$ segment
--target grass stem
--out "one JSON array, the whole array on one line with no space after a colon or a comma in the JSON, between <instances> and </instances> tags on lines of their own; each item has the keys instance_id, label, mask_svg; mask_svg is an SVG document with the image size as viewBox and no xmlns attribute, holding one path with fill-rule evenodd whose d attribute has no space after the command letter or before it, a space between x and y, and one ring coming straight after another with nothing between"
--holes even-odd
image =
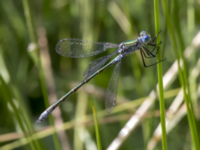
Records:
<instances>
[{"instance_id":1,"label":"grass stem","mask_svg":"<svg viewBox=\"0 0 200 150\"><path fill-rule=\"evenodd\" d=\"M160 110L161 125L162 131L162 148L163 150L167 150L167 140L166 135L165 118L165 104L164 100L163 85L163 79L162 81L163 77L162 66L162 62L158 63L157 66L158 78L159 94ZM154 0L154 7L155 21L155 25L156 33L157 35L160 31L159 14L159 5L158 0ZM157 61L160 62L158 61L162 60L161 50L160 49L157 55ZM160 38L158 35L157 40L157 44L158 46L160 42Z\"/></svg>"}]
</instances>

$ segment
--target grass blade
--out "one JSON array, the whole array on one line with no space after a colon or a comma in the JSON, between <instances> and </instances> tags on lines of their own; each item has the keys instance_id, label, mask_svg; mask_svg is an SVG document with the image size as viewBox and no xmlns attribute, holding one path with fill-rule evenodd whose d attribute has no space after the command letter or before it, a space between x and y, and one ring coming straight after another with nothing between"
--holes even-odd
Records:
<instances>
[{"instance_id":1,"label":"grass blade","mask_svg":"<svg viewBox=\"0 0 200 150\"><path fill-rule=\"evenodd\" d=\"M176 43L174 30L176 32L177 28L176 26L175 29L173 29L172 22L173 22L170 18L169 9L166 0L162 0L162 4L164 11L166 19L167 28L169 32L171 42L172 42L174 50L178 63L179 76L182 87L183 85L184 96L187 108L187 114L192 137L195 148L196 149L200 149L198 136L197 133L196 122L195 124L194 113L193 108L190 96L188 84L186 70L185 63L185 59L183 55L183 51L181 49L179 53L178 50ZM183 66L181 69L180 58L180 57L183 62ZM181 47L180 41L180 38L178 38L178 41ZM180 56L179 55L180 52Z\"/></svg>"},{"instance_id":2,"label":"grass blade","mask_svg":"<svg viewBox=\"0 0 200 150\"><path fill-rule=\"evenodd\" d=\"M159 93L160 110L161 125L162 131L162 146L163 150L167 150L167 142L166 135L165 118L165 106L163 90L163 84L162 77L163 79L162 75L163 77L162 68L162 62L161 62L157 64L158 77ZM160 31L159 16L159 5L158 0L154 0L154 5L155 21L155 25L156 33L157 35ZM161 51L159 51L157 55L157 61L160 62L158 61L162 60L162 58ZM157 44L158 46L160 42L160 38L158 35L157 40Z\"/></svg>"},{"instance_id":3,"label":"grass blade","mask_svg":"<svg viewBox=\"0 0 200 150\"><path fill-rule=\"evenodd\" d=\"M44 98L45 104L47 106L49 106L50 105L48 99L48 94L46 85L44 77L44 72L41 63L40 57L38 57L39 51L39 46L38 48L36 33L33 22L32 15L28 0L23 0L24 14L25 14L26 22L30 39L32 44L34 45L34 48L30 55L33 59L34 63L35 63L39 70L40 79L41 83L41 86ZM59 141L58 136L55 132L53 135L54 145L55 143L55 149L60 150L61 150L61 147ZM54 122L52 117L50 114L49 120L51 125L53 126L54 124Z\"/></svg>"},{"instance_id":4,"label":"grass blade","mask_svg":"<svg viewBox=\"0 0 200 150\"><path fill-rule=\"evenodd\" d=\"M93 114L95 125L96 134L96 138L97 142L98 150L101 150L102 149L101 144L100 136L98 123L97 118L96 111L94 106L92 103Z\"/></svg>"}]
</instances>

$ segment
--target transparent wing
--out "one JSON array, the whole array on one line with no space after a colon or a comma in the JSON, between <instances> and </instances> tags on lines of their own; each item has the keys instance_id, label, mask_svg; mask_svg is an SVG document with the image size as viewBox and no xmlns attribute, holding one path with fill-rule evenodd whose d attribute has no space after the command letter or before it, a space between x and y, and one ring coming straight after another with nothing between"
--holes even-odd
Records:
<instances>
[{"instance_id":1,"label":"transparent wing","mask_svg":"<svg viewBox=\"0 0 200 150\"><path fill-rule=\"evenodd\" d=\"M117 92L118 82L119 73L120 69L121 61L119 61L116 66L113 74L112 75L111 79L108 86L106 93L105 104L107 114L109 114L112 110L116 103Z\"/></svg>"},{"instance_id":2,"label":"transparent wing","mask_svg":"<svg viewBox=\"0 0 200 150\"><path fill-rule=\"evenodd\" d=\"M95 72L102 66L114 55L118 53L118 50L115 51L109 55L101 57L89 63L88 67L86 69L83 74L84 78L84 80L86 79Z\"/></svg>"},{"instance_id":3,"label":"transparent wing","mask_svg":"<svg viewBox=\"0 0 200 150\"><path fill-rule=\"evenodd\" d=\"M116 48L120 45L106 42L95 42L78 39L63 39L57 43L56 48L56 52L61 55L64 56L74 58L83 57L87 57L99 54L105 51L109 48Z\"/></svg>"}]
</instances>

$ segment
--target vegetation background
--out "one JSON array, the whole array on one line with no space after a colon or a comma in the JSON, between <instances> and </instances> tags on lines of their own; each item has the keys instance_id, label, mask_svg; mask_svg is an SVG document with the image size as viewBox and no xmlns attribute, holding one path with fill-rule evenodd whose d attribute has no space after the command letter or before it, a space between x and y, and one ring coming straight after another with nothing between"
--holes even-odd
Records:
<instances>
[{"instance_id":1,"label":"vegetation background","mask_svg":"<svg viewBox=\"0 0 200 150\"><path fill-rule=\"evenodd\" d=\"M52 103L60 98L83 79L82 75L89 62L100 57L111 53L115 49L110 49L102 54L88 58L75 59L63 57L56 53L55 48L58 41L64 38L73 38L104 42L118 43L137 38L140 32L144 30L151 34L152 39L156 36L155 28L154 5L154 0L98 0L94 1L90 0L68 0L21 1L5 0L0 2L0 124L0 149L14 149L18 150L25 149L69 149L75 149L79 150L84 149L97 149L96 135L95 128L92 116L92 103L95 107L99 124L99 129L102 149L106 149L118 135L120 131L149 94L153 89L155 92L158 81L156 66L144 68L139 51L127 57L122 61L118 86L117 98L117 103L113 111L110 115L105 115L105 92L112 74L114 67L109 68L96 77L70 97L58 108L53 113L53 117L51 116L38 125L35 123L40 114ZM189 45L193 54L186 54L186 71L188 76L189 88L193 105L198 137L199 135L199 86L199 60L200 52L199 44L195 45L192 41L199 31L200 23L200 0L182 0L176 1L167 0L167 9L169 12L169 17L175 37L175 39L171 38L164 8L165 5L163 1L159 1L159 20L161 32L160 37L162 44L160 49L163 58L168 58L162 63L164 75L177 59L172 41L177 45L177 49L186 49ZM149 143L154 136L154 132L160 122L159 101L158 99L152 103L151 107L140 120L138 125L120 145L120 149L132 150L133 149L149 149ZM193 142L186 112L181 115L167 134L167 141L168 149L184 150L194 148ZM165 90L164 97L166 113L174 100L181 88L181 84L177 73ZM154 149L161 149L162 145L159 137L158 140L154 139L156 144ZM172 117L176 115L184 104L182 101L182 106L178 107ZM156 59L146 60L147 64L155 63ZM176 71L172 70L168 77ZM197 37L197 44L200 40ZM183 44L180 44L179 38Z\"/></svg>"}]
</instances>

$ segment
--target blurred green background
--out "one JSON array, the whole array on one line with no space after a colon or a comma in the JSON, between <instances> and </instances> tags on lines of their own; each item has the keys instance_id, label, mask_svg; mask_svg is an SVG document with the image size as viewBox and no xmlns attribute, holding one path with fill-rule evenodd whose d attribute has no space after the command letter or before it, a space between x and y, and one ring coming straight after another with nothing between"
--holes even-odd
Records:
<instances>
[{"instance_id":1,"label":"blurred green background","mask_svg":"<svg viewBox=\"0 0 200 150\"><path fill-rule=\"evenodd\" d=\"M56 53L55 48L58 41L64 38L73 38L104 42L109 42L118 44L124 41L130 40L138 37L140 32L144 30L151 34L152 39L156 36L155 31L154 4L154 0L94 0L96 1L88 0L60 0L28 1L34 27L32 33L27 27L25 14L28 14L26 7L26 0L22 1L5 0L0 2L0 105L0 146L5 149L50 149L96 149L95 127L92 121L84 123L80 122L78 127L72 122L75 120L79 121L83 120L84 116L92 114L92 108L91 103L95 105L98 118L98 112L105 113L105 92L114 68L115 67L111 67L96 77L70 97L58 108L54 112L53 117L48 118L38 125L34 124L40 115L50 104L43 99L49 99L51 103L60 98L83 79L83 73L90 61L94 60L102 56L110 54L115 49L110 49L102 54L88 58L75 59L63 57ZM156 66L145 68L142 63L140 53L136 52L122 60L117 93L118 98L116 106L120 107L120 103L125 103L147 97L152 90L156 90L157 80L157 70ZM184 49L191 44L192 40L199 31L200 23L200 0L181 0L174 2L168 0L171 21L174 28L178 23L181 33L181 37L183 41ZM153 133L160 121L159 114L159 101L156 100L148 114L128 137L123 143L120 149L132 150L133 149L147 149L147 144ZM100 118L109 118L100 120L99 125L102 149L106 149L124 126L130 117L135 112L136 108L132 102L133 107L110 115L104 115ZM168 149L191 149L192 145L187 116L184 116L167 135ZM161 51L163 58L168 58L163 63L163 74L167 72L176 59L166 24L166 20L161 3L159 6L160 26L161 32L160 37L162 42ZM197 128L199 127L198 112L198 99L199 76L188 79L191 91L193 92L193 101L196 114ZM200 54L198 46L195 51L186 61L188 70L187 71L189 77L199 58ZM58 125L68 121L69 128L60 132L53 132L53 128L48 127L54 124ZM173 82L165 91L170 91L181 87L178 77L176 77ZM165 99L166 111L173 101L178 92L176 91ZM42 133L36 136L34 133L45 130L49 129L51 134L46 135ZM147 65L157 61L156 59L146 60ZM158 142L155 149L162 149L161 142ZM34 40L38 42L39 48L35 42L33 44ZM24 136L24 140L18 140ZM29 142L25 144L21 144L25 141ZM29 135L35 135L34 137L29 137Z\"/></svg>"}]
</instances>

